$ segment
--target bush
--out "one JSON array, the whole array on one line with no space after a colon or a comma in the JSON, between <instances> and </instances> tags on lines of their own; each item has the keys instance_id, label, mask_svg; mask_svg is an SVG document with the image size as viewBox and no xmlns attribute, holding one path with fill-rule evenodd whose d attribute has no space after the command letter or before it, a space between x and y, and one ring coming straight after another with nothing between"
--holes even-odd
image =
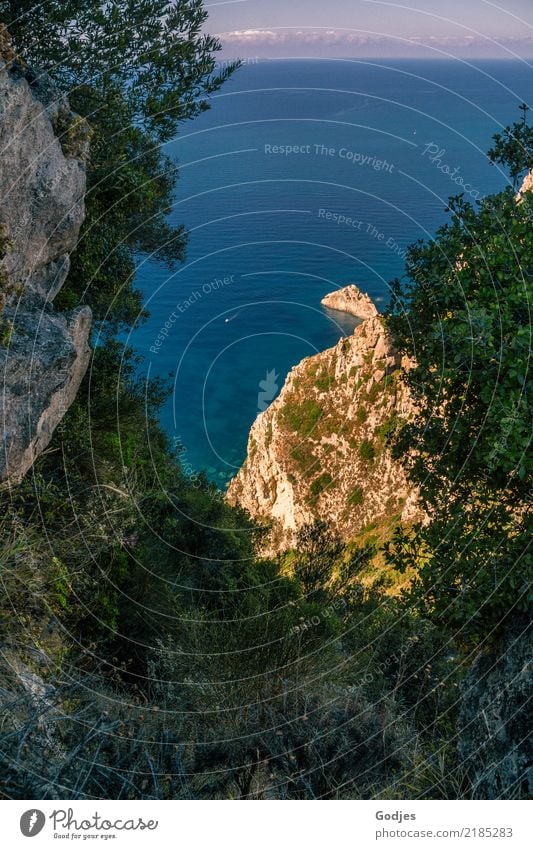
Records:
<instances>
[{"instance_id":1,"label":"bush","mask_svg":"<svg viewBox=\"0 0 533 849\"><path fill-rule=\"evenodd\" d=\"M331 487L333 483L333 479L330 474L326 472L321 475L313 481L310 487L310 491L312 496L317 497L323 492Z\"/></svg>"},{"instance_id":2,"label":"bush","mask_svg":"<svg viewBox=\"0 0 533 849\"><path fill-rule=\"evenodd\" d=\"M360 486L356 486L351 492L348 496L347 501L349 505L354 507L363 505L364 499L364 494L362 489Z\"/></svg>"},{"instance_id":3,"label":"bush","mask_svg":"<svg viewBox=\"0 0 533 849\"><path fill-rule=\"evenodd\" d=\"M281 414L282 423L290 430L297 433L302 437L306 437L310 435L323 415L322 407L318 403L311 399L306 399L301 402L293 401L286 403Z\"/></svg>"},{"instance_id":4,"label":"bush","mask_svg":"<svg viewBox=\"0 0 533 849\"><path fill-rule=\"evenodd\" d=\"M373 442L367 440L363 440L359 446L358 452L361 459L367 462L372 463L375 459L375 450Z\"/></svg>"}]
</instances>

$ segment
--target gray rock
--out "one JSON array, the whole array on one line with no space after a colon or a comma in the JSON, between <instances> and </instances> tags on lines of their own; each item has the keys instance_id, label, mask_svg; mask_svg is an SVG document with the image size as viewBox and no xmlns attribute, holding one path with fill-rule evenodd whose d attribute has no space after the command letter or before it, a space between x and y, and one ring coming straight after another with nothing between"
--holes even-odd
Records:
<instances>
[{"instance_id":1,"label":"gray rock","mask_svg":"<svg viewBox=\"0 0 533 849\"><path fill-rule=\"evenodd\" d=\"M0 316L1 333L0 350L0 480L17 480L25 474L37 456L48 444L56 427L73 401L88 364L90 353L88 342L91 324L91 313L87 306L64 316L54 312L51 302L65 281L70 265L70 254L76 246L84 215L85 173L84 156L89 138L83 121L70 112L69 104L46 76L39 77L12 56L0 45L0 234L5 254L0 263L0 303L7 304Z\"/></svg>"},{"instance_id":2,"label":"gray rock","mask_svg":"<svg viewBox=\"0 0 533 849\"><path fill-rule=\"evenodd\" d=\"M65 124L66 118L64 98L59 95L53 100L51 83L46 86L46 106L36 96L45 83L33 89L22 72L4 69L0 70L0 190L2 201L0 208L0 229L11 244L2 265L11 283L19 285L24 296L37 293L41 298L52 300L63 284L69 269L68 255L74 249L84 217L85 167L81 159L65 155L62 145L54 131L54 122L61 113Z\"/></svg>"},{"instance_id":3,"label":"gray rock","mask_svg":"<svg viewBox=\"0 0 533 849\"><path fill-rule=\"evenodd\" d=\"M65 316L47 310L18 313L13 319L14 328L9 345L0 349L0 373L2 377L0 420L2 439L0 446L0 479L15 481L22 477L51 440L54 431L73 401L87 367L91 353L88 342L91 325L91 310L84 306Z\"/></svg>"},{"instance_id":4,"label":"gray rock","mask_svg":"<svg viewBox=\"0 0 533 849\"><path fill-rule=\"evenodd\" d=\"M533 796L533 746L531 738L531 699L533 692L533 631L530 617L519 617L495 647L480 654L469 671L463 689L459 734L459 750L465 766L470 772L476 797L481 799L524 798Z\"/></svg>"}]
</instances>

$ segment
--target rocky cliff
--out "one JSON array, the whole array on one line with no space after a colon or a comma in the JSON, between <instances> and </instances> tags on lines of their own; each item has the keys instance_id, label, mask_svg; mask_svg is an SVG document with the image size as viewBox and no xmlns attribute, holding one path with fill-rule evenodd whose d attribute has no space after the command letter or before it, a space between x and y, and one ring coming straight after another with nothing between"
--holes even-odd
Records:
<instances>
[{"instance_id":1,"label":"rocky cliff","mask_svg":"<svg viewBox=\"0 0 533 849\"><path fill-rule=\"evenodd\" d=\"M531 694L533 687L533 646L532 609L527 616L516 616L498 644L480 654L469 671L463 686L459 734L459 748L464 767L469 770L477 798L487 799L510 798L531 798L533 794L533 745L531 737Z\"/></svg>"},{"instance_id":2,"label":"rocky cliff","mask_svg":"<svg viewBox=\"0 0 533 849\"><path fill-rule=\"evenodd\" d=\"M71 112L68 103L47 78L38 77L11 53L5 33L0 32L0 188L2 200L0 207L0 365L2 385L0 413L0 480L17 480L26 472L35 458L47 446L55 428L73 400L87 366L90 353L88 342L91 323L91 311L84 307L65 316L54 312L52 302L68 274L70 253L76 245L84 214L85 172L84 157L87 151L88 137L85 123Z\"/></svg>"},{"instance_id":3,"label":"rocky cliff","mask_svg":"<svg viewBox=\"0 0 533 849\"><path fill-rule=\"evenodd\" d=\"M408 366L396 352L373 303L373 313L358 326L353 335L342 339L334 348L304 360L291 371L279 396L266 411L258 416L250 432L247 461L229 486L229 502L241 504L256 520L271 526L269 549L278 551L290 543L301 526L317 518L329 519L347 541L372 523L390 519L410 520L417 514L416 495L408 483L402 465L393 459L387 443L388 437L414 412L412 400L401 378L401 366ZM341 289L335 296L337 305L344 295ZM354 304L353 292L345 297Z\"/></svg>"}]
</instances>

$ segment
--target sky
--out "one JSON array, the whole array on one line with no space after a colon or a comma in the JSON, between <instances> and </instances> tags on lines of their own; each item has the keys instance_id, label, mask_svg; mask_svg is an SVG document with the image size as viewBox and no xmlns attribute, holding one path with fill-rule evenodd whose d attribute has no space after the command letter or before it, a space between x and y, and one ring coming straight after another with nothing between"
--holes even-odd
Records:
<instances>
[{"instance_id":1,"label":"sky","mask_svg":"<svg viewBox=\"0 0 533 849\"><path fill-rule=\"evenodd\" d=\"M225 58L238 56L244 59L302 56L334 57L385 56L433 56L443 58L450 56L512 58L516 56L533 58L533 0L392 0L204 0L209 14L208 31L221 39Z\"/></svg>"}]
</instances>

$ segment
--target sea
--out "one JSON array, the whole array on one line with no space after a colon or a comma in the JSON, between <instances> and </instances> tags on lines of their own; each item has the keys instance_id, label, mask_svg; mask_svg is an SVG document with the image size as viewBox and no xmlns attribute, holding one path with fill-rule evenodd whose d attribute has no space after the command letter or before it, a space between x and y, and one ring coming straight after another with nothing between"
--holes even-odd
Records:
<instances>
[{"instance_id":1,"label":"sea","mask_svg":"<svg viewBox=\"0 0 533 849\"><path fill-rule=\"evenodd\" d=\"M249 430L256 416L275 399L289 370L299 361L329 347L354 329L354 319L321 307L323 295L353 282L384 310L390 298L390 282L404 273L405 250L415 241L431 239L447 219L447 197L462 193L474 203L508 184L507 174L485 157L493 135L520 117L518 105L532 100L533 67L524 61L346 60L247 61L211 100L211 109L179 128L179 135L163 149L180 170L170 221L187 227L189 237L186 260L172 272L149 257L139 260L136 280L150 318L132 329L127 340L143 358L142 373L167 379L171 390L160 419L173 444L180 446L183 465L191 476L202 469L222 490L244 461Z\"/></svg>"}]
</instances>

